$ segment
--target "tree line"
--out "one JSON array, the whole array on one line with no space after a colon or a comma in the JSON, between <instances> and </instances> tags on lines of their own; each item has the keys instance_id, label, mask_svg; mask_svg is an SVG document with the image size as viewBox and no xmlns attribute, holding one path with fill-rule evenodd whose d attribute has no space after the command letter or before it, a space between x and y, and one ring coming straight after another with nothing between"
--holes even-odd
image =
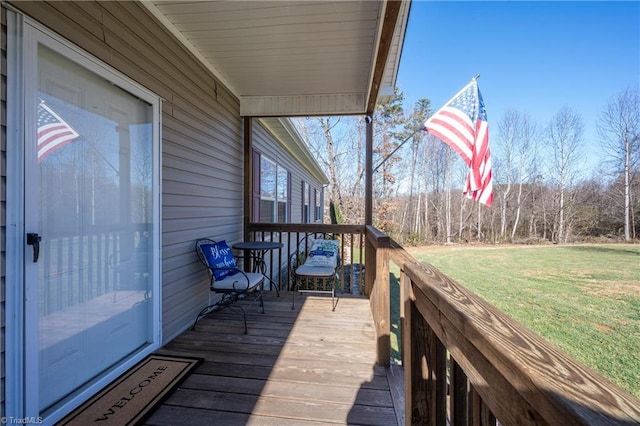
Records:
<instances>
[{"instance_id":1,"label":"tree line","mask_svg":"<svg viewBox=\"0 0 640 426\"><path fill-rule=\"evenodd\" d=\"M586 170L585 124L582 116L569 106L561 107L548 123L537 123L527 114L514 108L506 111L497 121L489 123L495 201L489 209L461 194L467 168L451 148L422 129L424 122L434 112L428 99L420 99L409 112L404 110L402 93L398 89L389 102L378 105L374 117L374 224L403 244L449 243L456 242L511 243L571 242L597 238L630 241L638 239L640 222L640 98L638 87L623 89L608 101L596 123L597 141L588 141L600 147L599 167ZM319 117L296 120L297 124L315 156L327 172L330 182L325 195L345 223L362 223L364 219L365 126L363 117Z\"/></svg>"}]
</instances>

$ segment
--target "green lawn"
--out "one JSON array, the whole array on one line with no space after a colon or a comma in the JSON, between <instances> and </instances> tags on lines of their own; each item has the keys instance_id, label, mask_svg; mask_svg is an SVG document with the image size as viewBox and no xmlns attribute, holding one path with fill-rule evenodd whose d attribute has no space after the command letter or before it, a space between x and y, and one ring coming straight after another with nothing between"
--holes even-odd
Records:
<instances>
[{"instance_id":1,"label":"green lawn","mask_svg":"<svg viewBox=\"0 0 640 426\"><path fill-rule=\"evenodd\" d=\"M420 261L429 263L571 355L640 398L640 245L621 244L617 245L515 246L481 247L458 246L413 248L407 249ZM392 293L398 282L392 276Z\"/></svg>"}]
</instances>

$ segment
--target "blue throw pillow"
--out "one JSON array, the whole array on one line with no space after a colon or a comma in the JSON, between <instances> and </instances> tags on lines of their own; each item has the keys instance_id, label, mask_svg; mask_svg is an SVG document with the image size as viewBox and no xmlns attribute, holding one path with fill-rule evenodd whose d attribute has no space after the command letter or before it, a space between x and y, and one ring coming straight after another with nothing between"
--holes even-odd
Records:
<instances>
[{"instance_id":1,"label":"blue throw pillow","mask_svg":"<svg viewBox=\"0 0 640 426\"><path fill-rule=\"evenodd\" d=\"M212 244L202 244L201 249L205 257L210 268L235 268L237 267L237 265L231 249L228 245L225 240ZM213 271L216 280L221 280L228 276L237 274L240 271L234 270L214 270Z\"/></svg>"}]
</instances>

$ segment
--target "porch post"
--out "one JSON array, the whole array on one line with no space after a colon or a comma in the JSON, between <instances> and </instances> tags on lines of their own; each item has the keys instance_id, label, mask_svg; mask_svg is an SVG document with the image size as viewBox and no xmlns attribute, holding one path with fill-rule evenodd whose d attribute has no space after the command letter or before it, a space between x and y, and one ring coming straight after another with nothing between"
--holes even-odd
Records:
<instances>
[{"instance_id":1,"label":"porch post","mask_svg":"<svg viewBox=\"0 0 640 426\"><path fill-rule=\"evenodd\" d=\"M372 225L372 211L373 205L372 201L373 193L372 171L373 167L373 115L368 115L365 117L366 127L366 144L365 167L365 225Z\"/></svg>"},{"instance_id":2,"label":"porch post","mask_svg":"<svg viewBox=\"0 0 640 426\"><path fill-rule=\"evenodd\" d=\"M251 215L253 209L252 184L253 180L252 149L253 117L245 116L244 119L244 169L243 173L244 181L243 195L244 199L243 206L243 241L249 241L249 226Z\"/></svg>"}]
</instances>

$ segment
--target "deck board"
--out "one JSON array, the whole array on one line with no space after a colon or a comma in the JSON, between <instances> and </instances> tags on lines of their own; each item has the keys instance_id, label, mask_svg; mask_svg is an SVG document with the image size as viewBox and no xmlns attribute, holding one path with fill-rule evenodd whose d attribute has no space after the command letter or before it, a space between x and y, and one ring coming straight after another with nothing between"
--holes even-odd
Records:
<instances>
[{"instance_id":1,"label":"deck board","mask_svg":"<svg viewBox=\"0 0 640 426\"><path fill-rule=\"evenodd\" d=\"M386 369L375 365L376 349L375 332L368 299L353 297L341 298L335 311L331 312L331 298L310 294L296 297L295 309L291 309L291 294L283 293L280 298L269 292L265 298L265 314L261 314L257 306L247 301L238 302L246 309L249 333L245 335L239 315L228 309L214 313L198 322L195 331L187 331L159 351L164 354L201 357L205 360L145 422L149 425L210 424L239 425L313 425L330 424L395 425L397 421Z\"/></svg>"}]
</instances>

